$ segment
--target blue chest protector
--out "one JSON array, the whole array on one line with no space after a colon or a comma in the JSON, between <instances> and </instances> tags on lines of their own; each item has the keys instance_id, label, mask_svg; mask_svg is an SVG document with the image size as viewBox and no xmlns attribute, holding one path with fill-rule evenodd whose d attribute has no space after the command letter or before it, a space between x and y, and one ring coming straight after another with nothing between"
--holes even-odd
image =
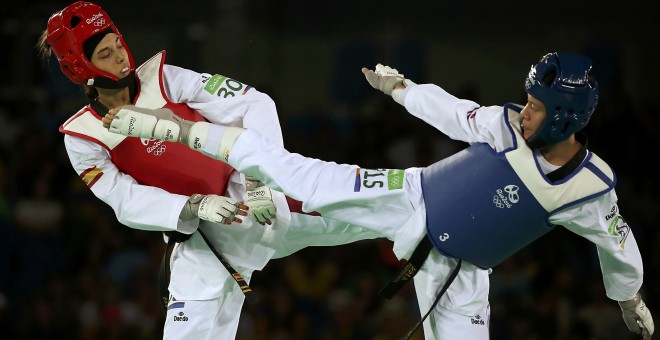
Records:
<instances>
[{"instance_id":1,"label":"blue chest protector","mask_svg":"<svg viewBox=\"0 0 660 340\"><path fill-rule=\"evenodd\" d=\"M601 195L613 189L616 181L613 171L593 153L589 152L583 162L564 179L553 183L542 173L531 150L525 143L519 131L519 107L507 105L503 116L514 139L514 146L498 153L485 143L475 144L456 154L425 168L422 172L422 189L426 207L427 233L434 247L447 256L462 259L483 268L493 267L517 251L551 230L554 226L548 222L548 217L553 213Z\"/></svg>"}]
</instances>

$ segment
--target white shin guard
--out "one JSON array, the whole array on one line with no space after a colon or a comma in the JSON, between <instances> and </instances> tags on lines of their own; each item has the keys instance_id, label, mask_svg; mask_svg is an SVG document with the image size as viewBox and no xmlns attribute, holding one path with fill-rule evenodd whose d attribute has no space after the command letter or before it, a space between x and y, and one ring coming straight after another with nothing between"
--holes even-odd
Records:
<instances>
[{"instance_id":1,"label":"white shin guard","mask_svg":"<svg viewBox=\"0 0 660 340\"><path fill-rule=\"evenodd\" d=\"M187 145L191 148L200 152L208 156L226 163L228 162L229 154L236 140L246 129L235 127L227 127L213 124L206 122L196 122L190 128Z\"/></svg>"}]
</instances>

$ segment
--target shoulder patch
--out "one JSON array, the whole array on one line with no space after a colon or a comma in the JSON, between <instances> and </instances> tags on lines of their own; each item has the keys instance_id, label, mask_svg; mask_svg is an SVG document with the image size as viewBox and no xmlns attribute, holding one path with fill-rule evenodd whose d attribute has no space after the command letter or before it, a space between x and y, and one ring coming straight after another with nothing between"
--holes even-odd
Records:
<instances>
[{"instance_id":1,"label":"shoulder patch","mask_svg":"<svg viewBox=\"0 0 660 340\"><path fill-rule=\"evenodd\" d=\"M403 188L404 177L405 171L400 169L365 169L357 168L354 188L355 193L365 189L372 189L395 190Z\"/></svg>"},{"instance_id":2,"label":"shoulder patch","mask_svg":"<svg viewBox=\"0 0 660 340\"><path fill-rule=\"evenodd\" d=\"M251 87L244 84L238 81L219 74L215 74L210 78L206 81L206 85L204 86L204 90L211 94L218 95L216 96L224 98L233 97L239 95L244 95Z\"/></svg>"},{"instance_id":3,"label":"shoulder patch","mask_svg":"<svg viewBox=\"0 0 660 340\"><path fill-rule=\"evenodd\" d=\"M80 176L84 183L90 188L100 179L103 174L103 171L95 166L87 169L80 174Z\"/></svg>"}]
</instances>

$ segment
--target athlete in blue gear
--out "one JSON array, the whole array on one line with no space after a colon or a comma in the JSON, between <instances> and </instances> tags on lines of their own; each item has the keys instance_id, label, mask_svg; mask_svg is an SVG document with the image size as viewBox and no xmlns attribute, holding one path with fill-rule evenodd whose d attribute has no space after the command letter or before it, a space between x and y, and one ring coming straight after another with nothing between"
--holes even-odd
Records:
<instances>
[{"instance_id":1,"label":"athlete in blue gear","mask_svg":"<svg viewBox=\"0 0 660 340\"><path fill-rule=\"evenodd\" d=\"M250 175L304 203L303 210L320 212L323 216L373 229L394 242L393 249L398 258L410 261L399 276L381 292L390 296L413 275L421 313L430 312L423 322L426 339L489 339L488 275L493 267L557 226L562 226L592 242L597 248L607 297L619 302L627 328L649 339L654 329L653 320L639 293L643 280L642 259L631 229L619 212L615 190L616 177L612 169L594 153L588 150L580 132L587 124L598 102L598 84L591 74L591 59L577 53L549 53L532 67L525 82L527 105L481 106L473 101L457 98L433 84L414 84L395 69L378 64L375 70L362 69L370 85L393 97L412 114L430 124L451 138L469 143L465 150L425 168L377 170L307 158L287 151L251 130L196 122L190 130L190 147L229 164L241 172ZM177 121L153 119L151 111L128 106L105 117L103 122L112 132L146 138L166 138L164 125L178 130ZM137 125L147 136L129 132L128 123Z\"/></svg>"}]
</instances>

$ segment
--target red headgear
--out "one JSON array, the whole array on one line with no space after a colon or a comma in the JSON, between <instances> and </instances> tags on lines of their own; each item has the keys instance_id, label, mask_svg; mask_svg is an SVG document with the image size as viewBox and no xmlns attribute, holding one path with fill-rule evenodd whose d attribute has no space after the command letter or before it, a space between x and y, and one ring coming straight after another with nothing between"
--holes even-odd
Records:
<instances>
[{"instance_id":1,"label":"red headgear","mask_svg":"<svg viewBox=\"0 0 660 340\"><path fill-rule=\"evenodd\" d=\"M61 69L67 77L77 84L93 85L95 78L107 78L113 82L120 81L117 77L94 66L85 55L83 47L84 42L91 37L110 28L118 36L128 55L131 71L135 70L133 58L121 35L106 12L96 4L84 1L78 1L51 16L47 26L47 42L51 47L60 64Z\"/></svg>"}]
</instances>

